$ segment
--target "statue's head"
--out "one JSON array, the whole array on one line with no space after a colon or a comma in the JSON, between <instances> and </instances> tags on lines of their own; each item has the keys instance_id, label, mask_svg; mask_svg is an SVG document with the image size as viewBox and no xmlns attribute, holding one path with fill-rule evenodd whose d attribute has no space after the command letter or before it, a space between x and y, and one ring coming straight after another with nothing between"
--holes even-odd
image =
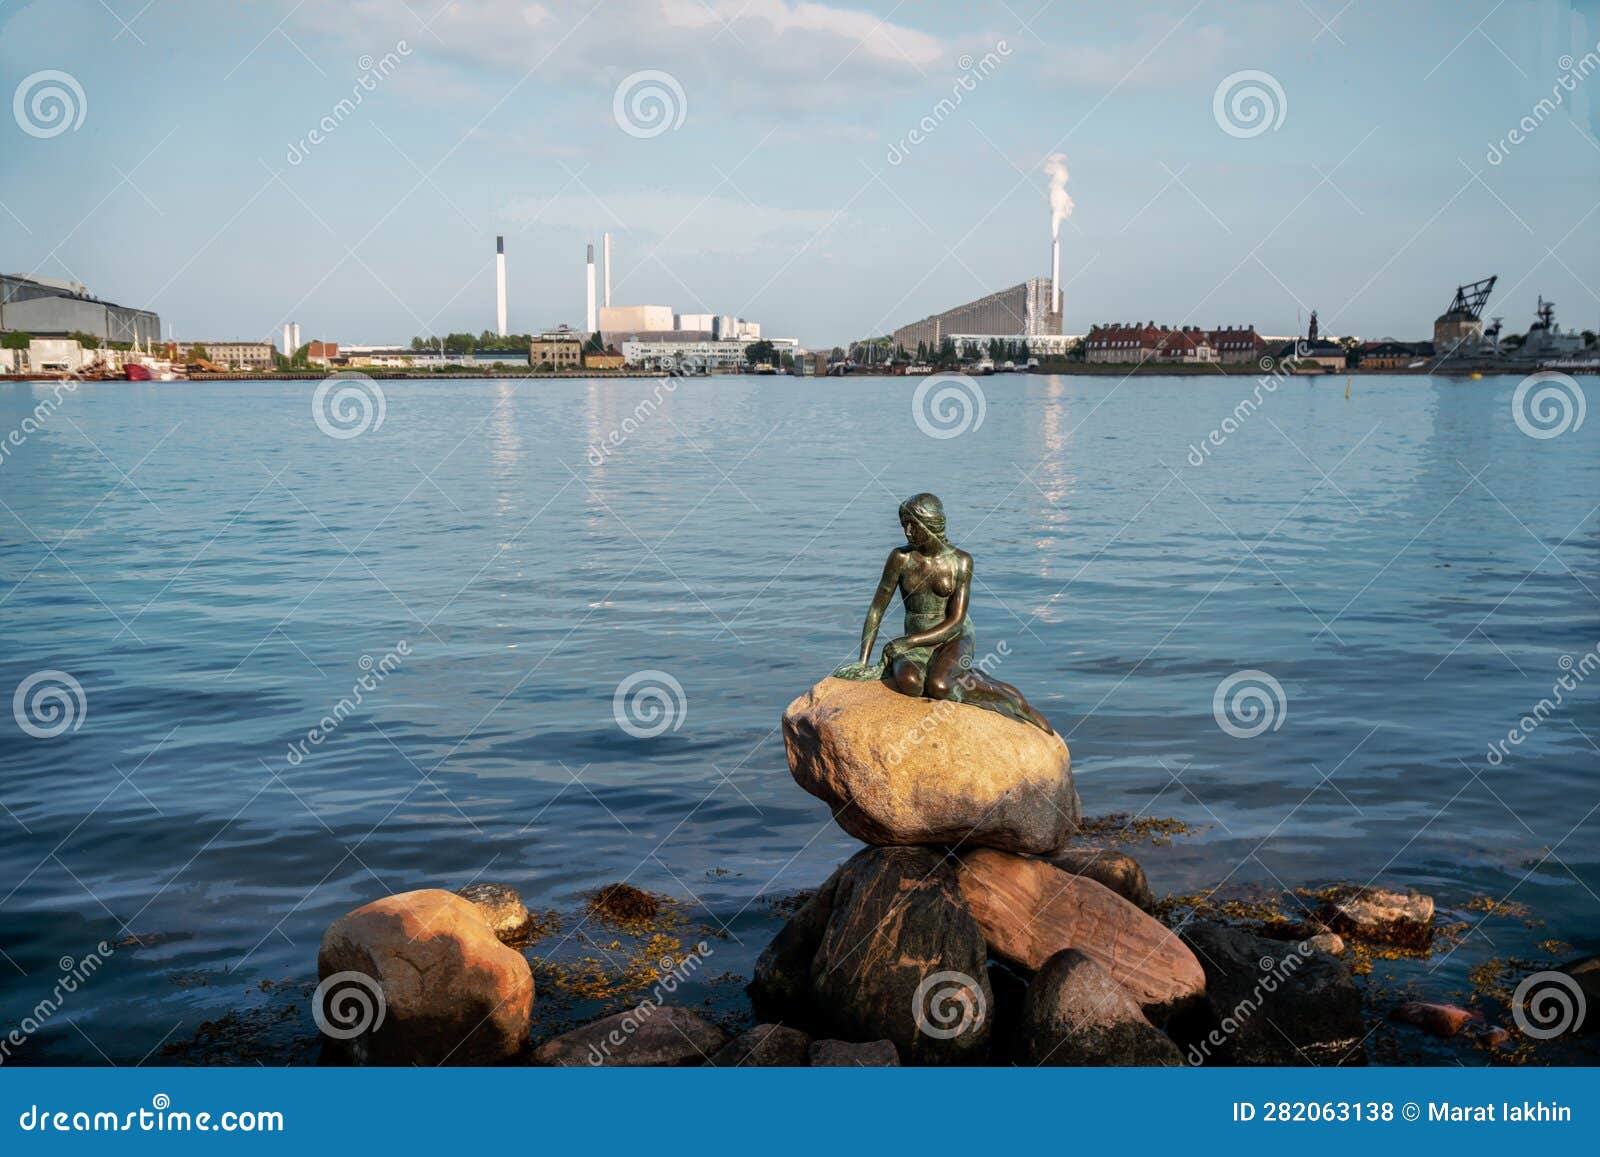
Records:
<instances>
[{"instance_id":1,"label":"statue's head","mask_svg":"<svg viewBox=\"0 0 1600 1157\"><path fill-rule=\"evenodd\" d=\"M899 517L908 541L912 546L920 548L930 545L941 544L946 541L946 518L942 503L934 494L924 492L912 496L899 506Z\"/></svg>"}]
</instances>

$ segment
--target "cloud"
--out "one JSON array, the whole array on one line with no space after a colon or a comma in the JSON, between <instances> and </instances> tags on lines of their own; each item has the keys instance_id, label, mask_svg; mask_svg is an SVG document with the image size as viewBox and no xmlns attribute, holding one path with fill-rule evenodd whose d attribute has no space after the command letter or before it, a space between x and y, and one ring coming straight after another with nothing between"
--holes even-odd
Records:
<instances>
[{"instance_id":1,"label":"cloud","mask_svg":"<svg viewBox=\"0 0 1600 1157\"><path fill-rule=\"evenodd\" d=\"M606 0L599 4L568 0L534 3L506 0L407 6L380 0L310 0L290 14L295 24L342 40L354 51L373 51L405 38L417 54L455 68L496 98L510 82L613 85L621 76L645 68L666 69L690 87L726 95L729 108L802 108L832 105L915 78L954 52L940 38L851 7L791 0Z\"/></svg>"},{"instance_id":2,"label":"cloud","mask_svg":"<svg viewBox=\"0 0 1600 1157\"><path fill-rule=\"evenodd\" d=\"M626 235L639 260L654 255L663 257L747 255L765 250L796 249L837 228L854 224L851 218L832 209L801 209L759 205L729 197L645 190L601 198L579 195L522 198L506 203L500 214L508 223L529 229L570 228L596 234L605 230Z\"/></svg>"}]
</instances>

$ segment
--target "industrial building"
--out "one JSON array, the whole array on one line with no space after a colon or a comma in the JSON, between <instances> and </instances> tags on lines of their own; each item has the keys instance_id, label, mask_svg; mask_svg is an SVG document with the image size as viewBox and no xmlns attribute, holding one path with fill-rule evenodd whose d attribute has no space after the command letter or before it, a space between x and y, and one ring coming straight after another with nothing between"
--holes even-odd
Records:
<instances>
[{"instance_id":1,"label":"industrial building","mask_svg":"<svg viewBox=\"0 0 1600 1157\"><path fill-rule=\"evenodd\" d=\"M250 342L228 341L221 342L200 341L182 343L179 348L186 357L198 350L202 351L208 360L218 366L232 370L272 369L275 364L276 349L270 342Z\"/></svg>"},{"instance_id":2,"label":"industrial building","mask_svg":"<svg viewBox=\"0 0 1600 1157\"><path fill-rule=\"evenodd\" d=\"M935 351L947 337L980 335L985 342L992 338L1013 342L1028 341L1031 349L1036 338L1060 337L1061 333L1061 313L1052 307L1054 295L1051 278L1035 278L902 327L892 332L894 347L913 353L920 347Z\"/></svg>"},{"instance_id":3,"label":"industrial building","mask_svg":"<svg viewBox=\"0 0 1600 1157\"><path fill-rule=\"evenodd\" d=\"M44 336L63 336L75 333L89 334L103 342L137 343L146 347L160 339L160 320L155 312L121 306L94 298L83 283L26 275L0 275L0 332L19 332Z\"/></svg>"}]
</instances>

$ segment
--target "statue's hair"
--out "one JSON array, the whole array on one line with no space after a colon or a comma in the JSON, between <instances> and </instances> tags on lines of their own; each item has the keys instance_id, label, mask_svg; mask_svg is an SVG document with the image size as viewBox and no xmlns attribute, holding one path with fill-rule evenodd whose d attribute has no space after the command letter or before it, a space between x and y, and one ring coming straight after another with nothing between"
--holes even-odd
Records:
<instances>
[{"instance_id":1,"label":"statue's hair","mask_svg":"<svg viewBox=\"0 0 1600 1157\"><path fill-rule=\"evenodd\" d=\"M934 494L923 492L915 495L903 502L899 508L899 516L902 522L909 520L915 520L928 531L943 541L946 537L946 517L942 503Z\"/></svg>"}]
</instances>

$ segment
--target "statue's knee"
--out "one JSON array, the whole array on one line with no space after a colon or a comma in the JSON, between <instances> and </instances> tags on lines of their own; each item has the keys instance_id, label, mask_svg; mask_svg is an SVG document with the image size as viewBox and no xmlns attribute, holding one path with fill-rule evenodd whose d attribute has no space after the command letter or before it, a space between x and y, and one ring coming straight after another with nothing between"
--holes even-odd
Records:
<instances>
[{"instance_id":1,"label":"statue's knee","mask_svg":"<svg viewBox=\"0 0 1600 1157\"><path fill-rule=\"evenodd\" d=\"M898 669L895 673L895 680L897 688L901 693L911 696L920 696L923 692L923 678L921 673L914 668L908 666Z\"/></svg>"},{"instance_id":2,"label":"statue's knee","mask_svg":"<svg viewBox=\"0 0 1600 1157\"><path fill-rule=\"evenodd\" d=\"M936 677L926 680L923 693L928 697L933 699L944 700L951 698L953 691L953 686L947 679Z\"/></svg>"}]
</instances>

